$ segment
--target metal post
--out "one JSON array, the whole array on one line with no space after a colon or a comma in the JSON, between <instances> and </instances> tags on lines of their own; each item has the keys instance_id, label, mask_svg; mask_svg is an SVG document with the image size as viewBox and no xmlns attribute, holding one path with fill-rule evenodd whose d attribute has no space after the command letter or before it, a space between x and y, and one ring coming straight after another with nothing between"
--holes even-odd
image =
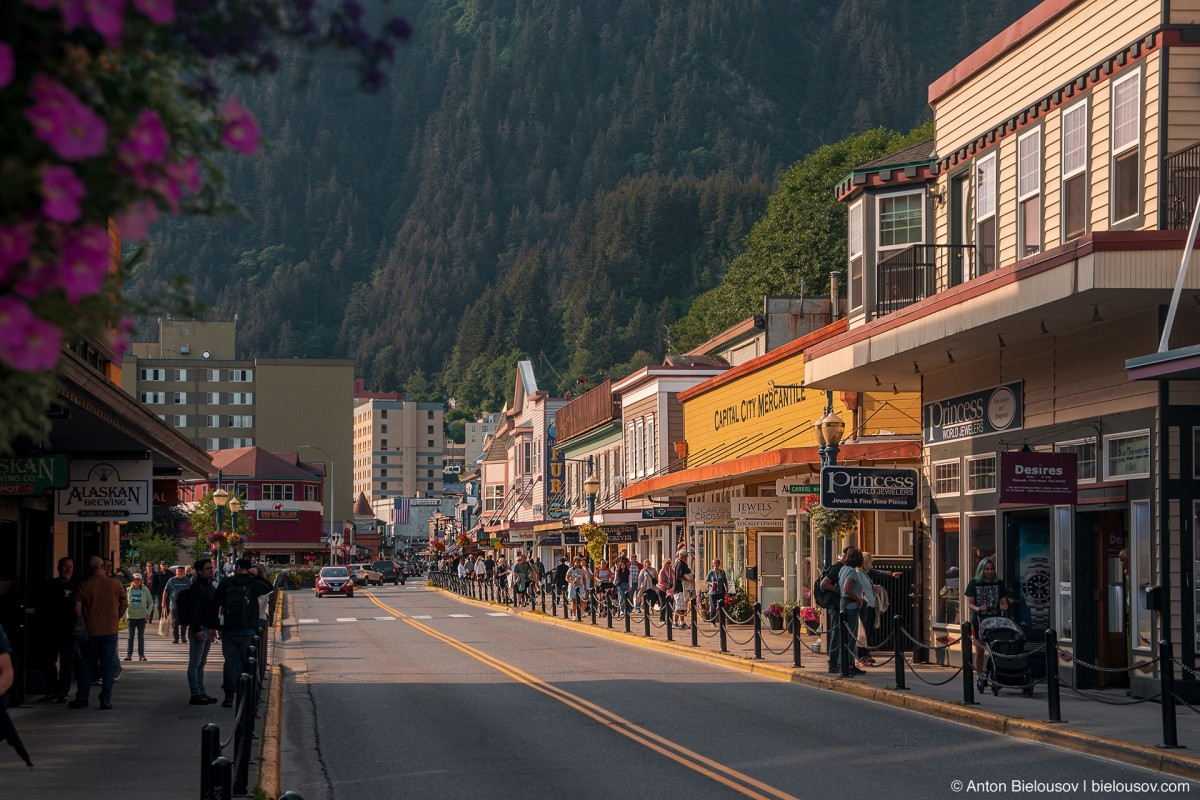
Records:
<instances>
[{"instance_id":1,"label":"metal post","mask_svg":"<svg viewBox=\"0 0 1200 800\"><path fill-rule=\"evenodd\" d=\"M1159 641L1160 656L1161 704L1164 743L1160 747L1167 748L1178 748L1175 707L1174 679L1173 675L1172 646L1169 639L1164 638Z\"/></svg>"},{"instance_id":2,"label":"metal post","mask_svg":"<svg viewBox=\"0 0 1200 800\"><path fill-rule=\"evenodd\" d=\"M894 631L893 635L894 643L894 653L896 690L906 691L908 688L905 684L906 679L903 649L903 638L904 632L902 616L898 614L894 616Z\"/></svg>"},{"instance_id":3,"label":"metal post","mask_svg":"<svg viewBox=\"0 0 1200 800\"><path fill-rule=\"evenodd\" d=\"M605 601L607 626L611 630L613 626L613 615L612 602L611 597L605 596Z\"/></svg>"},{"instance_id":4,"label":"metal post","mask_svg":"<svg viewBox=\"0 0 1200 800\"><path fill-rule=\"evenodd\" d=\"M201 800L209 800L212 792L212 776L211 767L213 762L220 753L220 734L219 727L211 722L202 727L201 736Z\"/></svg>"},{"instance_id":5,"label":"metal post","mask_svg":"<svg viewBox=\"0 0 1200 800\"><path fill-rule=\"evenodd\" d=\"M238 679L238 708L240 712L235 735L238 739L235 749L235 771L233 783L233 792L239 795L247 794L249 775L250 753L253 746L254 694L253 677L243 672Z\"/></svg>"},{"instance_id":6,"label":"metal post","mask_svg":"<svg viewBox=\"0 0 1200 800\"><path fill-rule=\"evenodd\" d=\"M596 589L595 585L593 585L593 591L589 593L589 601L591 620L591 625L596 625L599 599L599 595Z\"/></svg>"},{"instance_id":7,"label":"metal post","mask_svg":"<svg viewBox=\"0 0 1200 800\"><path fill-rule=\"evenodd\" d=\"M1058 651L1056 633L1051 627L1045 631L1046 663L1046 672L1048 693L1047 697L1049 718L1047 721L1053 723L1061 723L1059 680Z\"/></svg>"},{"instance_id":8,"label":"metal post","mask_svg":"<svg viewBox=\"0 0 1200 800\"><path fill-rule=\"evenodd\" d=\"M546 596L547 592L544 583L542 589L540 593L541 597L541 611L544 615L546 612Z\"/></svg>"},{"instance_id":9,"label":"metal post","mask_svg":"<svg viewBox=\"0 0 1200 800\"><path fill-rule=\"evenodd\" d=\"M961 626L961 635L963 667L963 692L965 705L973 705L977 704L974 693L974 679L972 633L972 626L970 622L963 622Z\"/></svg>"},{"instance_id":10,"label":"metal post","mask_svg":"<svg viewBox=\"0 0 1200 800\"><path fill-rule=\"evenodd\" d=\"M728 652L727 642L726 621L726 613L723 608L718 612L719 630L719 644L721 652Z\"/></svg>"},{"instance_id":11,"label":"metal post","mask_svg":"<svg viewBox=\"0 0 1200 800\"><path fill-rule=\"evenodd\" d=\"M666 638L668 642L673 641L673 633L674 623L673 614L669 616L668 615L665 627L666 631Z\"/></svg>"},{"instance_id":12,"label":"metal post","mask_svg":"<svg viewBox=\"0 0 1200 800\"><path fill-rule=\"evenodd\" d=\"M793 656L793 668L801 668L802 664L801 651L800 627L802 623L800 616L800 608L797 606L792 609L791 629Z\"/></svg>"},{"instance_id":13,"label":"metal post","mask_svg":"<svg viewBox=\"0 0 1200 800\"><path fill-rule=\"evenodd\" d=\"M649 604L644 597L643 599L643 611L644 633L644 637L651 637L651 625Z\"/></svg>"},{"instance_id":14,"label":"metal post","mask_svg":"<svg viewBox=\"0 0 1200 800\"><path fill-rule=\"evenodd\" d=\"M698 647L698 626L697 622L698 598L693 598L691 602L690 626L691 642L691 647Z\"/></svg>"},{"instance_id":15,"label":"metal post","mask_svg":"<svg viewBox=\"0 0 1200 800\"><path fill-rule=\"evenodd\" d=\"M631 620L633 604L632 601L632 597L628 592L624 597L622 612L623 612L625 632L627 633L631 632Z\"/></svg>"},{"instance_id":16,"label":"metal post","mask_svg":"<svg viewBox=\"0 0 1200 800\"><path fill-rule=\"evenodd\" d=\"M762 606L761 602L755 602L754 607L754 659L762 659L762 641L761 614Z\"/></svg>"},{"instance_id":17,"label":"metal post","mask_svg":"<svg viewBox=\"0 0 1200 800\"><path fill-rule=\"evenodd\" d=\"M228 758L222 756L215 759L208 768L211 773L210 783L211 787L210 795L205 800L212 798L216 800L232 800L233 795L232 784L232 764Z\"/></svg>"}]
</instances>

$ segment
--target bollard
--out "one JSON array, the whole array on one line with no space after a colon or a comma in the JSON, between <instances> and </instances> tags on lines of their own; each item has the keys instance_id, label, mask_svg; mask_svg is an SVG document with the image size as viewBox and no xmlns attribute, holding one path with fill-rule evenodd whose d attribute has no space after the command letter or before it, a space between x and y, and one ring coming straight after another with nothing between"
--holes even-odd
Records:
<instances>
[{"instance_id":1,"label":"bollard","mask_svg":"<svg viewBox=\"0 0 1200 800\"><path fill-rule=\"evenodd\" d=\"M905 683L906 679L903 650L903 638L904 632L902 616L898 614L894 616L894 631L893 635L894 645L895 677L896 684L893 689L904 691L909 690Z\"/></svg>"},{"instance_id":2,"label":"bollard","mask_svg":"<svg viewBox=\"0 0 1200 800\"><path fill-rule=\"evenodd\" d=\"M644 632L644 637L651 637L651 629L650 610L648 601L643 597L643 610Z\"/></svg>"},{"instance_id":3,"label":"bollard","mask_svg":"<svg viewBox=\"0 0 1200 800\"><path fill-rule=\"evenodd\" d=\"M673 614L668 616L665 628L666 630L666 638L668 642L673 642L673 636L674 620Z\"/></svg>"},{"instance_id":4,"label":"bollard","mask_svg":"<svg viewBox=\"0 0 1200 800\"><path fill-rule=\"evenodd\" d=\"M697 620L698 598L693 598L691 602L690 628L691 638L691 647L698 647L698 629Z\"/></svg>"},{"instance_id":5,"label":"bollard","mask_svg":"<svg viewBox=\"0 0 1200 800\"><path fill-rule=\"evenodd\" d=\"M1046 722L1055 723L1064 722L1061 718L1058 668L1058 650L1056 632L1052 629L1048 628L1045 632L1046 662L1046 672L1048 692L1048 708L1049 718Z\"/></svg>"},{"instance_id":6,"label":"bollard","mask_svg":"<svg viewBox=\"0 0 1200 800\"><path fill-rule=\"evenodd\" d=\"M607 629L613 629L613 615L611 598L606 595L604 596L605 612L607 623Z\"/></svg>"},{"instance_id":7,"label":"bollard","mask_svg":"<svg viewBox=\"0 0 1200 800\"><path fill-rule=\"evenodd\" d=\"M201 800L209 800L212 792L212 780L211 765L220 753L220 732L218 726L210 722L201 728Z\"/></svg>"},{"instance_id":8,"label":"bollard","mask_svg":"<svg viewBox=\"0 0 1200 800\"><path fill-rule=\"evenodd\" d=\"M721 652L728 652L727 642L726 619L726 611L722 608L718 614L719 630L719 646Z\"/></svg>"},{"instance_id":9,"label":"bollard","mask_svg":"<svg viewBox=\"0 0 1200 800\"><path fill-rule=\"evenodd\" d=\"M247 795L251 751L253 747L255 709L254 704L255 692L253 678L248 673L241 673L238 682L238 695L241 701L237 706L240 712L235 735L238 739L235 749L236 769L233 778L233 792L238 795Z\"/></svg>"},{"instance_id":10,"label":"bollard","mask_svg":"<svg viewBox=\"0 0 1200 800\"><path fill-rule=\"evenodd\" d=\"M961 633L963 668L963 683L964 705L970 705L977 704L974 693L974 677L973 658L972 627L970 622L964 622L961 626Z\"/></svg>"},{"instance_id":11,"label":"bollard","mask_svg":"<svg viewBox=\"0 0 1200 800\"><path fill-rule=\"evenodd\" d=\"M598 605L599 602L597 593L594 591L589 594L589 605L592 625L596 625L597 621Z\"/></svg>"},{"instance_id":12,"label":"bollard","mask_svg":"<svg viewBox=\"0 0 1200 800\"><path fill-rule=\"evenodd\" d=\"M1172 648L1170 640L1165 638L1160 640L1160 658L1161 702L1164 744L1159 747L1167 749L1179 748L1176 725Z\"/></svg>"},{"instance_id":13,"label":"bollard","mask_svg":"<svg viewBox=\"0 0 1200 800\"><path fill-rule=\"evenodd\" d=\"M211 774L211 792L209 796L215 800L232 800L233 795L232 784L232 764L229 759L222 756L215 759L209 767Z\"/></svg>"},{"instance_id":14,"label":"bollard","mask_svg":"<svg viewBox=\"0 0 1200 800\"><path fill-rule=\"evenodd\" d=\"M757 601L754 605L754 658L762 660L762 638L761 617L762 603Z\"/></svg>"},{"instance_id":15,"label":"bollard","mask_svg":"<svg viewBox=\"0 0 1200 800\"><path fill-rule=\"evenodd\" d=\"M551 608L552 616L558 617L558 593L556 589L551 598Z\"/></svg>"},{"instance_id":16,"label":"bollard","mask_svg":"<svg viewBox=\"0 0 1200 800\"><path fill-rule=\"evenodd\" d=\"M541 611L544 615L546 612L546 596L547 592L544 586L543 589L540 594L541 594Z\"/></svg>"},{"instance_id":17,"label":"bollard","mask_svg":"<svg viewBox=\"0 0 1200 800\"><path fill-rule=\"evenodd\" d=\"M631 619L633 611L632 595L626 593L623 604L624 629L626 633L631 633Z\"/></svg>"},{"instance_id":18,"label":"bollard","mask_svg":"<svg viewBox=\"0 0 1200 800\"><path fill-rule=\"evenodd\" d=\"M793 664L793 668L801 668L802 664L801 651L800 627L802 623L800 616L800 607L798 606L792 608L791 632L792 636Z\"/></svg>"}]
</instances>

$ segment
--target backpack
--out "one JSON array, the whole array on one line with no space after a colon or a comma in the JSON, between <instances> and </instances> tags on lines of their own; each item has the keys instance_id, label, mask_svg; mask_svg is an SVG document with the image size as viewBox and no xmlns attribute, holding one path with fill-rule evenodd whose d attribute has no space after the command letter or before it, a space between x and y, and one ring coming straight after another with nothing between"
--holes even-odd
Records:
<instances>
[{"instance_id":1,"label":"backpack","mask_svg":"<svg viewBox=\"0 0 1200 800\"><path fill-rule=\"evenodd\" d=\"M824 570L813 585L813 599L818 606L827 608L835 604L839 598L841 592L826 590L822 587L823 580L828 577L836 586L842 563L836 562Z\"/></svg>"},{"instance_id":2,"label":"backpack","mask_svg":"<svg viewBox=\"0 0 1200 800\"><path fill-rule=\"evenodd\" d=\"M229 580L222 605L223 627L230 629L256 629L258 624L258 604L252 596L248 587L248 583L240 580Z\"/></svg>"}]
</instances>

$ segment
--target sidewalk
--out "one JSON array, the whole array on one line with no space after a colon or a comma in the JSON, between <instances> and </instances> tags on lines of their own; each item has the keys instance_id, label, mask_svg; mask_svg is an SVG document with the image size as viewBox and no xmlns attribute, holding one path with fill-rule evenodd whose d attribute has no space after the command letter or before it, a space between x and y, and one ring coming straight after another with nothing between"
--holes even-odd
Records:
<instances>
[{"instance_id":1,"label":"sidewalk","mask_svg":"<svg viewBox=\"0 0 1200 800\"><path fill-rule=\"evenodd\" d=\"M646 639L642 615L633 614L630 634L624 631L625 620L614 617L611 631L604 616L598 616L595 627L588 616L581 623L558 616L540 613L540 602L536 613L522 607L516 611L529 618L635 644L663 649L682 655L722 663L732 667L905 708L1024 739L1036 740L1200 781L1200 714L1181 704L1176 707L1178 749L1163 749L1162 705L1152 701L1137 701L1120 689L1080 692L1064 687L1060 691L1061 724L1049 724L1046 684L1037 685L1031 698L1016 690L1004 689L995 697L990 690L975 693L976 706L965 706L962 675L954 669L933 664L908 665L905 670L906 691L897 691L894 662L882 663L891 656L891 647L873 653L878 665L859 677L843 678L827 672L828 654L812 652L810 645L818 640L825 646L824 636L802 635L801 669L794 668L790 632L771 632L764 624L762 659L754 659L753 625L727 627L728 653L719 652L718 627L700 620L697 627L697 647L692 647L692 630L672 630L674 642L668 643L657 613L652 614L651 637ZM455 595L466 602L481 605L494 604Z\"/></svg>"},{"instance_id":2,"label":"sidewalk","mask_svg":"<svg viewBox=\"0 0 1200 800\"><path fill-rule=\"evenodd\" d=\"M218 705L190 706L186 674L188 646L171 643L170 636L158 637L156 624L148 627L146 641L147 662L122 662L124 670L113 691L111 712L98 710L99 686L92 686L89 708L72 710L64 704L36 703L36 698L8 711L32 758L35 768L29 769L6 743L0 743L0 796L26 799L39 798L105 800L125 800L131 796L196 796L200 790L200 729L210 721L220 726L222 742L233 735L235 711ZM210 652L204 682L210 695L220 696L222 658L219 647ZM126 635L122 632L117 655L124 658ZM254 786L257 763L252 761L250 786Z\"/></svg>"}]
</instances>

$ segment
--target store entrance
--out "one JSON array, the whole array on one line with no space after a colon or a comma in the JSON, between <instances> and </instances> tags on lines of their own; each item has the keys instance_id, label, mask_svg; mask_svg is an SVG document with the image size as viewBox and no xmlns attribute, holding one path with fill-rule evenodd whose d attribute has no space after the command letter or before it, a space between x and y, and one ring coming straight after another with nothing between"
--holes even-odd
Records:
<instances>
[{"instance_id":1,"label":"store entrance","mask_svg":"<svg viewBox=\"0 0 1200 800\"><path fill-rule=\"evenodd\" d=\"M1037 509L1007 514L1005 518L1005 541L1006 563L1002 575L1010 596L1010 616L1014 617L1025 634L1026 647L1030 654L1030 668L1034 678L1044 676L1046 667L1044 645L1046 631L1051 625L1053 590L1055 578L1051 563L1050 530L1050 509Z\"/></svg>"},{"instance_id":2,"label":"store entrance","mask_svg":"<svg viewBox=\"0 0 1200 800\"><path fill-rule=\"evenodd\" d=\"M1128 673L1124 671L1129 663L1129 602L1126 565L1122 559L1129 542L1128 514L1125 510L1079 511L1076 516L1076 589L1076 669L1076 688L1124 687L1129 685ZM1080 663L1095 665L1110 672L1087 668Z\"/></svg>"},{"instance_id":3,"label":"store entrance","mask_svg":"<svg viewBox=\"0 0 1200 800\"><path fill-rule=\"evenodd\" d=\"M784 568L783 537L782 533L774 533L758 532L759 552L759 600L765 607L772 602L781 604L785 601L784 590Z\"/></svg>"}]
</instances>

